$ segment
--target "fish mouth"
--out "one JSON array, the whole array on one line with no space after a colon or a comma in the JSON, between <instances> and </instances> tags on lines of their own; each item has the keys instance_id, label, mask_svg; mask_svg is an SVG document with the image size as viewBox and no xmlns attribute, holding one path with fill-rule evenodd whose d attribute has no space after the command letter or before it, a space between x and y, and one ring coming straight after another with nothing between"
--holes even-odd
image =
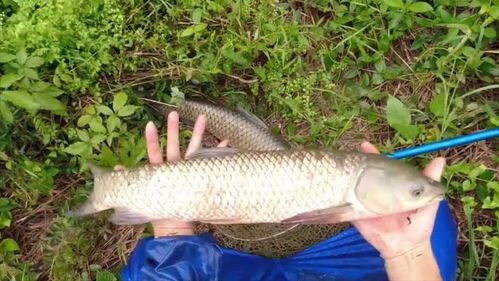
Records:
<instances>
[{"instance_id":1,"label":"fish mouth","mask_svg":"<svg viewBox=\"0 0 499 281\"><path fill-rule=\"evenodd\" d=\"M443 193L441 194L439 194L434 197L430 199L428 203L432 203L441 201L441 200L445 199L445 194Z\"/></svg>"}]
</instances>

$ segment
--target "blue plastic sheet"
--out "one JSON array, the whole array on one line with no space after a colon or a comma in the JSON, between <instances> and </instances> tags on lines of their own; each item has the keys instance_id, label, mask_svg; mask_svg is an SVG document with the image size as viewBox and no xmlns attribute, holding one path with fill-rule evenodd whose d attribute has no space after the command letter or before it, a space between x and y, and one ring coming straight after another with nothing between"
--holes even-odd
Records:
<instances>
[{"instance_id":1,"label":"blue plastic sheet","mask_svg":"<svg viewBox=\"0 0 499 281\"><path fill-rule=\"evenodd\" d=\"M170 281L187 280L274 281L293 280L320 281L354 281L358 280L383 281L388 280L384 267L384 262L377 251L363 238L355 228L350 228L345 231L284 259L270 259L237 251L219 246L211 235L205 233L197 236L184 236L157 238L147 238L142 240L132 254L129 264L122 270L122 277L124 281L148 280L153 281L166 280ZM455 280L457 268L457 226L452 217L447 201L442 201L439 208L431 238L432 248L444 281Z\"/></svg>"}]
</instances>

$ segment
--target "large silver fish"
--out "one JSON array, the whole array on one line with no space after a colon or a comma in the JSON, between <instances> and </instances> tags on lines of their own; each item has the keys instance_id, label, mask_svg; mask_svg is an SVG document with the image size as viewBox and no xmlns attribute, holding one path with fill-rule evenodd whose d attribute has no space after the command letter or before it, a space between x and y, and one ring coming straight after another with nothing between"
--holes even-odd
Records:
<instances>
[{"instance_id":1,"label":"large silver fish","mask_svg":"<svg viewBox=\"0 0 499 281\"><path fill-rule=\"evenodd\" d=\"M187 160L156 165L148 165L135 169L124 169L116 171L104 171L96 167L92 167L95 185L89 201L76 211L72 212L72 216L81 216L109 209L116 210L111 220L117 224L138 224L165 219L208 222L217 224L238 223L311 223L326 220L330 223L387 215L418 208L441 199L445 191L441 184L423 176L421 172L402 162L375 155L353 152L313 150L245 151L228 148L215 148L200 151Z\"/></svg>"},{"instance_id":2,"label":"large silver fish","mask_svg":"<svg viewBox=\"0 0 499 281\"><path fill-rule=\"evenodd\" d=\"M202 114L206 115L207 119L207 131L211 133L220 140L229 140L230 146L250 150L258 150L262 151L269 150L278 150L289 149L290 145L280 136L272 133L265 123L256 116L249 112L241 108L234 110L205 102L190 100L184 100L180 105L176 106L151 102L149 102L149 105L164 116L173 111L177 111L182 121L189 124L193 124L197 117Z\"/></svg>"}]
</instances>

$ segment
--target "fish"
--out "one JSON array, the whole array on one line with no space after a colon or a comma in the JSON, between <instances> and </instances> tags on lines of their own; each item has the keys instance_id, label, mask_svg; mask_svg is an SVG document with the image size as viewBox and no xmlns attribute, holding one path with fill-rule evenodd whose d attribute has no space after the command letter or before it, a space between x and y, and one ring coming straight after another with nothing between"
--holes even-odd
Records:
<instances>
[{"instance_id":1,"label":"fish","mask_svg":"<svg viewBox=\"0 0 499 281\"><path fill-rule=\"evenodd\" d=\"M353 151L298 149L267 151L253 151L231 148L210 148L198 151L188 159L156 165L146 165L136 168L124 168L116 170L106 170L94 165L90 166L94 179L94 189L86 203L68 214L73 217L79 217L113 209L112 222L121 225L142 224L159 220L194 221L215 224L296 223L311 224L326 219L329 224L388 215L416 209L442 199L445 191L443 185L425 176L415 168L403 162L376 155Z\"/></svg>"},{"instance_id":2,"label":"fish","mask_svg":"<svg viewBox=\"0 0 499 281\"><path fill-rule=\"evenodd\" d=\"M207 125L206 130L220 140L228 140L231 147L239 148L249 150L267 151L274 150L282 150L289 149L290 145L286 142L282 136L273 133L267 125L254 114L240 107L234 110L208 102L184 99L179 105L172 105L150 101L146 103L164 118L172 111L177 111L182 121L187 124L193 124L199 115L204 114L207 118Z\"/></svg>"}]
</instances>

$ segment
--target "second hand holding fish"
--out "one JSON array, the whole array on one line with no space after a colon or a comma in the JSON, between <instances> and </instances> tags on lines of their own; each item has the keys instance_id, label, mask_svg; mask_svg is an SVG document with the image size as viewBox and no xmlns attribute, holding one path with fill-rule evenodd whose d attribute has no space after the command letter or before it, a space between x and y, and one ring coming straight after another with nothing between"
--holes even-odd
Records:
<instances>
[{"instance_id":1,"label":"second hand holding fish","mask_svg":"<svg viewBox=\"0 0 499 281\"><path fill-rule=\"evenodd\" d=\"M167 128L167 146L166 157L167 161L177 161L181 160L181 156L179 142L179 117L177 112L172 112L168 115ZM194 230L193 223L191 222L167 220L158 221L152 222L155 237L183 235L194 235ZM153 122L149 122L146 127L145 131L145 135L147 146L148 157L151 164L162 164L164 161L159 142L158 131ZM202 147L202 139L206 126L207 120L204 115L200 115L197 119L193 129L192 137L187 149L185 157L189 157L188 156ZM225 140L218 144L218 147L226 147L229 141Z\"/></svg>"}]
</instances>

